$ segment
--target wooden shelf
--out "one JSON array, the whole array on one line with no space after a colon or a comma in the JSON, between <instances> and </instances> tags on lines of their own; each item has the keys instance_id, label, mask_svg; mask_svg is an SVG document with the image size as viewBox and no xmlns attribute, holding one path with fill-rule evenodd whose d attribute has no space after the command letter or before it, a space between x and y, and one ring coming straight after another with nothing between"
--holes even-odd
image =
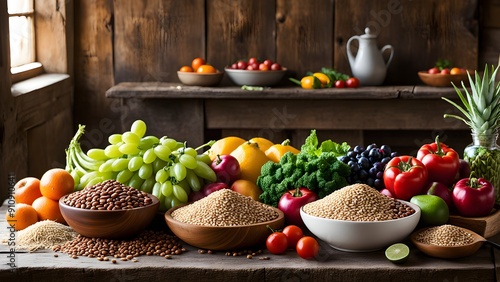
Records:
<instances>
[{"instance_id":1,"label":"wooden shelf","mask_svg":"<svg viewBox=\"0 0 500 282\"><path fill-rule=\"evenodd\" d=\"M255 91L243 90L237 86L206 87L186 86L180 83L154 82L122 82L111 88L106 92L106 96L110 98L134 98L147 99L154 98L177 99L188 99L192 98L205 99L303 99L314 100L318 99L322 100L339 99L395 99L399 98L412 99L440 99L441 97L456 98L456 91L451 87L446 87L442 88L426 86L386 86L351 88L338 89L334 88L308 90L297 87L266 87L261 91Z\"/></svg>"}]
</instances>

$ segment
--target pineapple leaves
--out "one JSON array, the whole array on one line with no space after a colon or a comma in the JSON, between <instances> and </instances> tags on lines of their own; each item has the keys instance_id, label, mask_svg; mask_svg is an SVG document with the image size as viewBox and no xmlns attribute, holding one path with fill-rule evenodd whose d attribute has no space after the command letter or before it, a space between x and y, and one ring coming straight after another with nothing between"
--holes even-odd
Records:
<instances>
[{"instance_id":1,"label":"pineapple leaves","mask_svg":"<svg viewBox=\"0 0 500 282\"><path fill-rule=\"evenodd\" d=\"M465 116L463 117L451 114L445 114L444 117L452 117L460 120L472 128L472 130L478 134L491 134L499 130L500 124L500 82L495 85L496 76L500 66L495 67L491 66L491 71L488 70L488 66L486 65L482 78L476 70L473 80L471 73L467 73L470 86L470 90L465 86L463 81L460 90L454 83L453 86L463 106L459 105L453 101L444 97L441 97L460 111Z\"/></svg>"}]
</instances>

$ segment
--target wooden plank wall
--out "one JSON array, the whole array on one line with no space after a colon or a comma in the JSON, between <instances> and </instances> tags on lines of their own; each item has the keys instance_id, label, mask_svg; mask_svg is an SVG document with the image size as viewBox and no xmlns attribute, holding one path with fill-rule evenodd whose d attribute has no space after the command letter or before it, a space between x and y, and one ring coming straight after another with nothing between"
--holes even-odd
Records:
<instances>
[{"instance_id":1,"label":"wooden plank wall","mask_svg":"<svg viewBox=\"0 0 500 282\"><path fill-rule=\"evenodd\" d=\"M75 66L76 70L75 115L76 122L83 123L103 134L101 123L105 120L124 129L130 125L120 119L119 109L124 105L117 105L116 100L104 99L104 93L112 84L127 81L177 81L176 72L182 65L187 65L195 57L205 57L208 62L221 69L232 61L253 56L274 59L291 69L293 74L300 77L308 71L316 70L322 67L334 67L340 71L350 73L345 47L347 41L351 36L361 34L367 25L379 31L378 45L392 44L395 48L395 56L389 70L386 84L395 85L419 83L416 72L429 67L439 58L447 58L459 65L474 68L487 62L497 64L500 50L498 14L499 0L433 1L389 0L381 1L359 0L310 0L305 6L302 2L282 0L242 0L238 1L222 0L185 0L116 1L78 0L76 4L76 21ZM253 129L233 128L205 133L207 139L232 134L251 136L260 132ZM361 142L376 135L345 131L335 132L324 136L345 136ZM290 136L300 138L309 132L276 132L277 139ZM403 137L400 143L415 139L412 133L402 132ZM106 142L96 136L90 143L101 146Z\"/></svg>"}]
</instances>

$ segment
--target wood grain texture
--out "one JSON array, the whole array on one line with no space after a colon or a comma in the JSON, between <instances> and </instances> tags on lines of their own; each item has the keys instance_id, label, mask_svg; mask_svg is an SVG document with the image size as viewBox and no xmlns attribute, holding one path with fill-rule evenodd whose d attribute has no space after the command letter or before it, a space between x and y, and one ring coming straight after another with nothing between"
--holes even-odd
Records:
<instances>
[{"instance_id":1,"label":"wood grain texture","mask_svg":"<svg viewBox=\"0 0 500 282\"><path fill-rule=\"evenodd\" d=\"M204 1L196 0L177 1L161 0L154 0L150 1L114 1L114 8L115 17L114 42L115 78L116 82L129 81L177 81L176 71L183 65L190 65L192 60L196 57L205 57L205 18Z\"/></svg>"},{"instance_id":2,"label":"wood grain texture","mask_svg":"<svg viewBox=\"0 0 500 282\"><path fill-rule=\"evenodd\" d=\"M439 59L448 59L456 65L476 70L478 57L478 39L477 0L457 1L440 1L426 0L420 1L400 0L372 1L354 0L335 1L335 66L340 71L350 73L350 68L346 53L346 44L348 39L354 35L364 34L365 27L370 27L374 33L378 35L377 41L379 48L387 44L393 45L394 51L394 57L388 69L385 84L411 84L418 83L417 71L426 70ZM356 52L355 47L352 52Z\"/></svg>"},{"instance_id":3,"label":"wood grain texture","mask_svg":"<svg viewBox=\"0 0 500 282\"><path fill-rule=\"evenodd\" d=\"M277 59L283 65L287 66L295 72L295 76L302 77L308 71L318 71L322 67L332 67L334 64L334 50L333 45L334 31L334 1L327 0L319 0L307 1L307 5L301 2L282 0L276 0L277 38Z\"/></svg>"}]
</instances>

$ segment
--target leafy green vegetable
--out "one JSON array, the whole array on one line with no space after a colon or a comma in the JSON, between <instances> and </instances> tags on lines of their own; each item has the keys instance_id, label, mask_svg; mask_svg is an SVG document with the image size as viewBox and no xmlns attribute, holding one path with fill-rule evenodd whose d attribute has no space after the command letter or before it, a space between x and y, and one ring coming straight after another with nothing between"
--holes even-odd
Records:
<instances>
[{"instance_id":1,"label":"leafy green vegetable","mask_svg":"<svg viewBox=\"0 0 500 282\"><path fill-rule=\"evenodd\" d=\"M257 180L257 185L264 191L260 196L260 200L265 203L276 207L281 197L286 191L300 187L305 187L316 192L319 198L322 198L334 191L348 185L346 178L351 172L350 167L339 160L338 158L346 153L350 147L347 143L338 144L330 140L323 141L320 146L316 135L316 131L312 130L310 135L306 138L305 142L301 148L301 152L296 155L290 152L282 156L279 163L275 163L270 161L263 165L261 169L261 174Z\"/></svg>"}]
</instances>

